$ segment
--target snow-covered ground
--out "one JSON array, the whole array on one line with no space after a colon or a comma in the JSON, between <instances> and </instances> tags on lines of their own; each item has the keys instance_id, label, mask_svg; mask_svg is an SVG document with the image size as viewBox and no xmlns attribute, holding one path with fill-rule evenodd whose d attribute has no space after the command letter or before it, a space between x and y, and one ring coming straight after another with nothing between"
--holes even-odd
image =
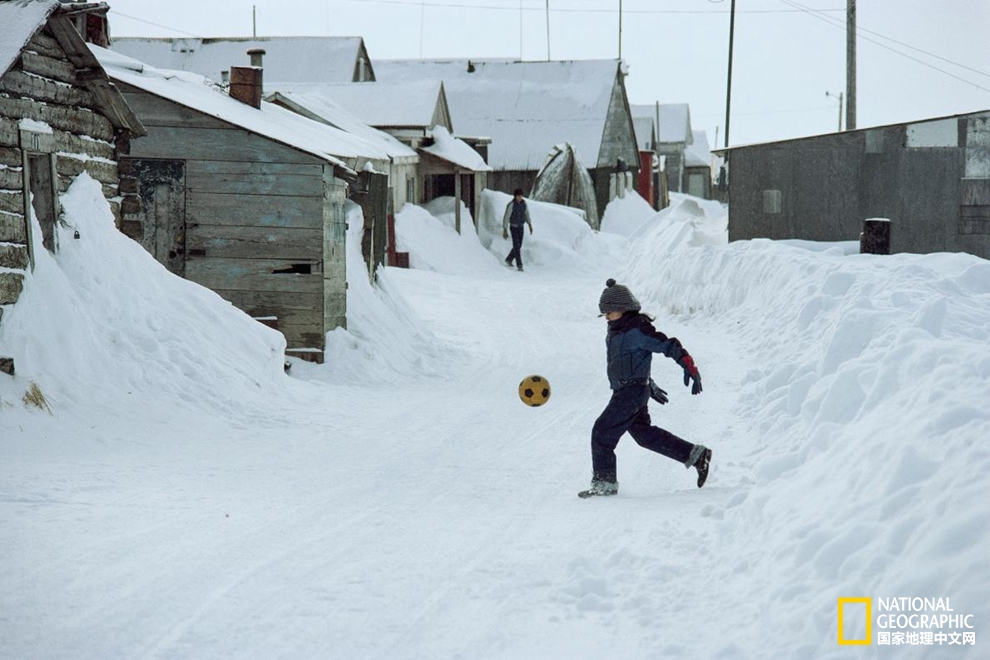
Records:
<instances>
[{"instance_id":1,"label":"snow-covered ground","mask_svg":"<svg viewBox=\"0 0 990 660\"><path fill-rule=\"evenodd\" d=\"M41 254L19 302L5 311L0 329L0 353L16 357L17 376L0 376L0 659L338 658L342 659L985 658L990 586L990 450L990 262L959 254L875 256L852 254L846 245L725 241L725 215L717 205L677 196L673 208L654 215L631 197L611 205L597 234L566 209L533 203L534 235L525 237L525 274L502 267L501 211L509 197L487 192L476 234L468 217L457 237L450 203L402 210L397 220L399 248L410 251L413 270L384 269L372 288L356 258L350 259L349 329L330 333L326 366L293 361L291 376L282 373L282 336L256 323L210 292L172 276L114 228L98 184L83 175L63 201L82 238L63 233L59 255ZM663 331L680 338L699 364L706 391L692 398L671 361L656 359L653 374L672 396L668 406L652 406L653 422L714 449L713 472L704 490L695 489L693 473L624 439L618 450L620 495L586 502L574 496L590 478L589 431L609 394L604 372L604 326L596 302L609 275L630 286ZM852 647L837 644L837 600L849 597L884 597L944 598L975 627L976 645L879 645ZM548 376L554 391L548 406L528 409L516 397L517 382L531 372ZM847 613L846 638L864 635L862 617ZM22 400L33 383L46 399L41 409Z\"/></svg>"}]
</instances>

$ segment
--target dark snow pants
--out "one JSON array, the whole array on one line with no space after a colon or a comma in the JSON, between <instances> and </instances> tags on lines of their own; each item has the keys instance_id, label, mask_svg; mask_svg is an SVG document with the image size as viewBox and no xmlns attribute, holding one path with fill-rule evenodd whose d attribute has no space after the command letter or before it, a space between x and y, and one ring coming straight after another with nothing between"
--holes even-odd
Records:
<instances>
[{"instance_id":1,"label":"dark snow pants","mask_svg":"<svg viewBox=\"0 0 990 660\"><path fill-rule=\"evenodd\" d=\"M616 472L616 459L614 451L622 435L627 431L640 446L682 463L687 463L694 445L661 428L652 426L648 406L650 396L648 383L632 383L614 391L608 404L593 426L591 443L594 477L614 481Z\"/></svg>"},{"instance_id":2,"label":"dark snow pants","mask_svg":"<svg viewBox=\"0 0 990 660\"><path fill-rule=\"evenodd\" d=\"M524 231L525 225L510 225L510 231L513 247L505 261L512 266L514 259L518 268L523 266L521 255L521 248L523 241Z\"/></svg>"}]
</instances>

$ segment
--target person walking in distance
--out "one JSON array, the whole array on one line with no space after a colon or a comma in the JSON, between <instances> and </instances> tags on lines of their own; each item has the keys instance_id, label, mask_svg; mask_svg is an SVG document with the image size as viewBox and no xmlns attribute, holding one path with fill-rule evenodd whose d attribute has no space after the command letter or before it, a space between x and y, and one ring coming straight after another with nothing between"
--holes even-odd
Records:
<instances>
[{"instance_id":1,"label":"person walking in distance","mask_svg":"<svg viewBox=\"0 0 990 660\"><path fill-rule=\"evenodd\" d=\"M503 218L503 238L508 239L511 231L512 249L505 260L507 265L511 267L514 260L518 271L524 271L521 255L521 249L524 233L524 225L528 225L530 234L534 233L527 204L523 197L523 189L515 188L513 199L507 205Z\"/></svg>"},{"instance_id":2,"label":"person walking in distance","mask_svg":"<svg viewBox=\"0 0 990 660\"><path fill-rule=\"evenodd\" d=\"M658 387L650 377L652 353L660 353L673 360L683 368L685 386L690 386L693 396L702 393L700 374L691 356L676 338L668 337L653 326L651 317L642 313L640 303L628 288L609 278L599 300L599 311L607 320L607 374L612 394L610 401L593 426L591 441L593 473L590 489L578 493L582 497L615 495L618 491L615 449L621 437L628 432L639 445L697 470L697 485L700 489L707 480L712 451L703 445L691 443L661 428L652 425L647 402L652 398L662 404L668 402L667 393Z\"/></svg>"}]
</instances>

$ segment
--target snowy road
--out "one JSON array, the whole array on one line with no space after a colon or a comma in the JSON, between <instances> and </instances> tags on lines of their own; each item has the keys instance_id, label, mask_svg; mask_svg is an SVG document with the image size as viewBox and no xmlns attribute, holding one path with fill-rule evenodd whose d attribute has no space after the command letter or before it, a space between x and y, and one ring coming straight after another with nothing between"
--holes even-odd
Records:
<instances>
[{"instance_id":1,"label":"snowy road","mask_svg":"<svg viewBox=\"0 0 990 660\"><path fill-rule=\"evenodd\" d=\"M524 274L502 268L491 255L420 211L423 269L388 270L378 290L351 279L351 333L331 333L327 367L295 362L291 379L281 374L278 337L208 292L171 276L115 229L98 185L88 182L95 220L71 214L78 198L65 196L70 216L88 240L67 240L58 260L42 255L21 299L0 325L0 340L17 359L18 375L0 383L0 660L341 659L589 660L847 658L850 649L836 644L836 598L897 596L950 597L958 612L975 614L979 635L988 616L990 457L981 441L989 436L990 264L964 255L898 255L881 261L824 245L819 251L755 241L711 246L696 208L619 252L614 243L540 216ZM589 429L609 397L604 370L604 326L596 302L608 275L630 283L662 331L680 338L699 364L706 391L692 398L672 361L655 359L653 376L671 393L670 405L650 405L655 423L714 449L713 471L704 490L695 489L695 474L624 439L617 450L621 493L613 499L579 500L590 476ZM516 384L531 372L549 377L554 393L547 407L531 409L518 402ZM977 659L979 645L909 648L907 658ZM47 395L52 414L28 407L19 399L33 381ZM875 645L855 649L858 658L895 658L904 650Z\"/></svg>"},{"instance_id":2,"label":"snowy road","mask_svg":"<svg viewBox=\"0 0 990 660\"><path fill-rule=\"evenodd\" d=\"M55 658L71 647L75 658L279 657L290 658L448 658L597 657L624 648L625 657L647 657L685 644L684 626L706 605L694 592L708 579L691 573L691 563L712 558L715 540L704 507L721 506L728 495L718 464L706 490L694 489L692 473L625 440L618 451L623 497L609 502L583 502L574 495L590 478L589 430L608 395L604 372L604 323L595 313L603 276L543 280L527 273L489 282L407 270L390 274L404 296L447 347L443 376L345 388L317 384L260 428L201 418L172 420L173 444L161 445L162 431L151 428L136 448L99 425L80 433L90 447L68 463L48 459L19 464L3 489L15 494L1 502L8 553L2 582L19 587L1 596L2 610L23 618L3 658ZM721 459L724 451L704 420L719 397L719 369L732 351L727 338L692 332L682 336L701 363L708 391L693 400L679 384L679 368L663 372L674 402L654 416L683 434L705 436ZM554 388L550 405L528 409L516 399L516 384L527 373L546 374Z\"/></svg>"}]
</instances>

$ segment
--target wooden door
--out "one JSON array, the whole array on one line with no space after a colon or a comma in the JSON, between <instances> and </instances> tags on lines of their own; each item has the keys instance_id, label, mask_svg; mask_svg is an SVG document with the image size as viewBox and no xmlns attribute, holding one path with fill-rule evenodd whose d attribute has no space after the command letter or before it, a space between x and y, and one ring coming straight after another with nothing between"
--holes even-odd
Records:
<instances>
[{"instance_id":1,"label":"wooden door","mask_svg":"<svg viewBox=\"0 0 990 660\"><path fill-rule=\"evenodd\" d=\"M185 195L185 161L181 160L130 158L132 171L138 182L138 191L141 201L140 215L143 226L141 234L135 238L151 254L170 271L180 276L185 276L186 240Z\"/></svg>"}]
</instances>

